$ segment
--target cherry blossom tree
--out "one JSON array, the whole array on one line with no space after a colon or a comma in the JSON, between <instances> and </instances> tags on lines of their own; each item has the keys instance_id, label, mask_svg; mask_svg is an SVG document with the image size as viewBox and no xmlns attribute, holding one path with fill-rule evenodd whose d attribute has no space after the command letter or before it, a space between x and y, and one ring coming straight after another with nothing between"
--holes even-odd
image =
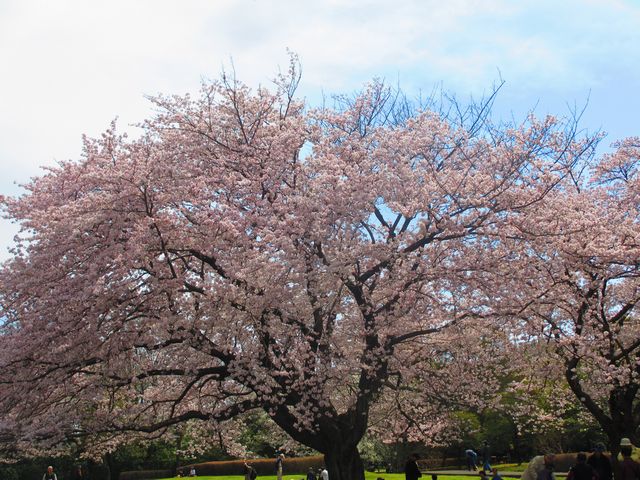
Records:
<instances>
[{"instance_id":1,"label":"cherry blossom tree","mask_svg":"<svg viewBox=\"0 0 640 480\"><path fill-rule=\"evenodd\" d=\"M520 326L520 342L536 342L546 361L540 362L540 354L528 356L529 369L542 377L557 378L557 372L562 375L574 397L568 401L580 402L608 436L610 450L617 455L621 438L627 437L637 444L640 440L640 381L640 320L638 316L638 302L640 298L640 229L638 225L638 168L640 157L640 140L635 137L614 144L614 153L606 155L580 178L576 177L543 199L535 211L531 210L504 230L504 257L514 273L507 278L516 283L505 282L508 287L524 293L512 304L515 319L525 320ZM514 301L515 296L510 295L505 303Z\"/></svg>"},{"instance_id":2,"label":"cherry blossom tree","mask_svg":"<svg viewBox=\"0 0 640 480\"><path fill-rule=\"evenodd\" d=\"M121 436L162 433L177 423L198 420L224 431L224 422L252 409L262 409L295 440L324 453L332 480L365 478L356 446L367 429L371 409L399 377L402 385L414 385L433 368L428 339L456 341L459 329L498 324L483 284L500 266L490 254L500 231L555 190L593 150L593 138L579 139L555 120L530 118L520 126L494 126L488 121L487 102L477 107L441 112L406 108L394 91L375 81L361 95L343 99L339 107L309 110L293 96L299 77L294 68L278 80L273 91L263 88L253 91L231 77L203 85L200 96L161 96L154 99L159 113L144 123L144 134L132 141L112 126L99 139L85 139L82 159L64 162L29 182L22 197L2 199L5 215L22 225L21 237L0 275L1 334L0 339L0 430L16 441L31 444L87 435L106 449ZM465 375L449 375L447 392L461 392Z\"/></svg>"}]
</instances>

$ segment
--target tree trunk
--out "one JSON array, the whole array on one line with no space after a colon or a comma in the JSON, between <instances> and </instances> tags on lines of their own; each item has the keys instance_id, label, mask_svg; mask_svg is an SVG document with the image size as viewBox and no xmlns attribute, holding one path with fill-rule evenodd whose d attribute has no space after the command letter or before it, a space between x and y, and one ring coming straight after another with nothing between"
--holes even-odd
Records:
<instances>
[{"instance_id":1,"label":"tree trunk","mask_svg":"<svg viewBox=\"0 0 640 480\"><path fill-rule=\"evenodd\" d=\"M325 416L319 420L315 430L301 430L296 427L297 419L291 414L286 406L280 405L273 410L268 412L272 419L295 440L324 454L325 465L328 471L330 480L365 480L364 467L357 446L365 432L368 418L367 403L363 401L357 403L356 408L336 416Z\"/></svg>"},{"instance_id":2,"label":"tree trunk","mask_svg":"<svg viewBox=\"0 0 640 480\"><path fill-rule=\"evenodd\" d=\"M328 471L330 480L365 480L364 467L359 453L355 445L341 445L337 443L328 448L324 455L326 467Z\"/></svg>"}]
</instances>

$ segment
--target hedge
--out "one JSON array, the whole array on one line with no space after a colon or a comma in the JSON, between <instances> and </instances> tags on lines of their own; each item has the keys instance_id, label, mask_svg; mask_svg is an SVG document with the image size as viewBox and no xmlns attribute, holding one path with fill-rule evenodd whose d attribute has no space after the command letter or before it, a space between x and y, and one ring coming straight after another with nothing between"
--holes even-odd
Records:
<instances>
[{"instance_id":1,"label":"hedge","mask_svg":"<svg viewBox=\"0 0 640 480\"><path fill-rule=\"evenodd\" d=\"M189 470L193 467L195 468L198 476L244 475L244 460L232 460L230 461L216 461L193 464L180 467L184 475L188 475ZM324 465L324 458L321 454L317 456L295 457L285 457L283 464L283 474L287 475L298 474L305 474L311 468L318 469ZM253 459L245 461L250 465L257 470L258 475L273 475L276 473L275 458L271 459Z\"/></svg>"}]
</instances>

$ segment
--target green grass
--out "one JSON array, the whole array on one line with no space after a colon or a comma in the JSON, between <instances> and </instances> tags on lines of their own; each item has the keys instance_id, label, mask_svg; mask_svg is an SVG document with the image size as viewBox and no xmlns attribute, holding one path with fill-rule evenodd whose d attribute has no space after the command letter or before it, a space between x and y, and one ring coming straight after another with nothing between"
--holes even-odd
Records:
<instances>
[{"instance_id":1,"label":"green grass","mask_svg":"<svg viewBox=\"0 0 640 480\"><path fill-rule=\"evenodd\" d=\"M375 480L378 478L382 478L385 480L404 480L405 476L404 473L391 473L369 472L365 472L365 480ZM244 475L230 475L228 476L199 476L195 477L195 480L244 480ZM306 476L305 474L300 474L296 475L283 475L283 480L304 480ZM446 475L446 480L469 480L474 477L455 475ZM276 475L259 475L256 480L277 480ZM164 480L189 480L194 477L174 477L170 479L161 479ZM426 475L422 475L424 480L430 480L430 476ZM445 475L439 475L439 477L445 477Z\"/></svg>"},{"instance_id":2,"label":"green grass","mask_svg":"<svg viewBox=\"0 0 640 480\"><path fill-rule=\"evenodd\" d=\"M368 472L365 472L365 480L375 480L382 477L385 480L405 480L405 473L392 473ZM519 464L514 463L493 465L501 472L523 472L529 464L526 462ZM244 480L244 475L230 475L228 476L197 476L194 480ZM446 477L446 480L472 480L474 476L452 475L441 474L437 477ZM298 474L296 475L283 475L283 480L305 480L307 474ZM277 480L277 475L259 475L257 480ZM174 477L170 479L161 479L164 480L190 480L190 477ZM431 480L429 475L423 475L422 480ZM433 470L439 470L437 467Z\"/></svg>"}]
</instances>

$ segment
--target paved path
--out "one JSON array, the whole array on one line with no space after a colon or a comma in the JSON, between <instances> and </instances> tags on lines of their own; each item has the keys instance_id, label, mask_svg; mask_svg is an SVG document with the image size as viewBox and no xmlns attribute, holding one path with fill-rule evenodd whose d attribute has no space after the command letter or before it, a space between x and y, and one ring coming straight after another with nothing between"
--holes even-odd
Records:
<instances>
[{"instance_id":1,"label":"paved path","mask_svg":"<svg viewBox=\"0 0 640 480\"><path fill-rule=\"evenodd\" d=\"M422 472L423 476L423 480L428 480L424 478L433 475L449 475L464 476L475 477L479 478L478 471L460 470L428 470ZM499 474L504 478L520 478L523 472L519 472L501 471L500 469ZM556 476L564 477L568 474L565 472L554 472ZM488 478L491 479L491 474L489 471Z\"/></svg>"}]
</instances>

